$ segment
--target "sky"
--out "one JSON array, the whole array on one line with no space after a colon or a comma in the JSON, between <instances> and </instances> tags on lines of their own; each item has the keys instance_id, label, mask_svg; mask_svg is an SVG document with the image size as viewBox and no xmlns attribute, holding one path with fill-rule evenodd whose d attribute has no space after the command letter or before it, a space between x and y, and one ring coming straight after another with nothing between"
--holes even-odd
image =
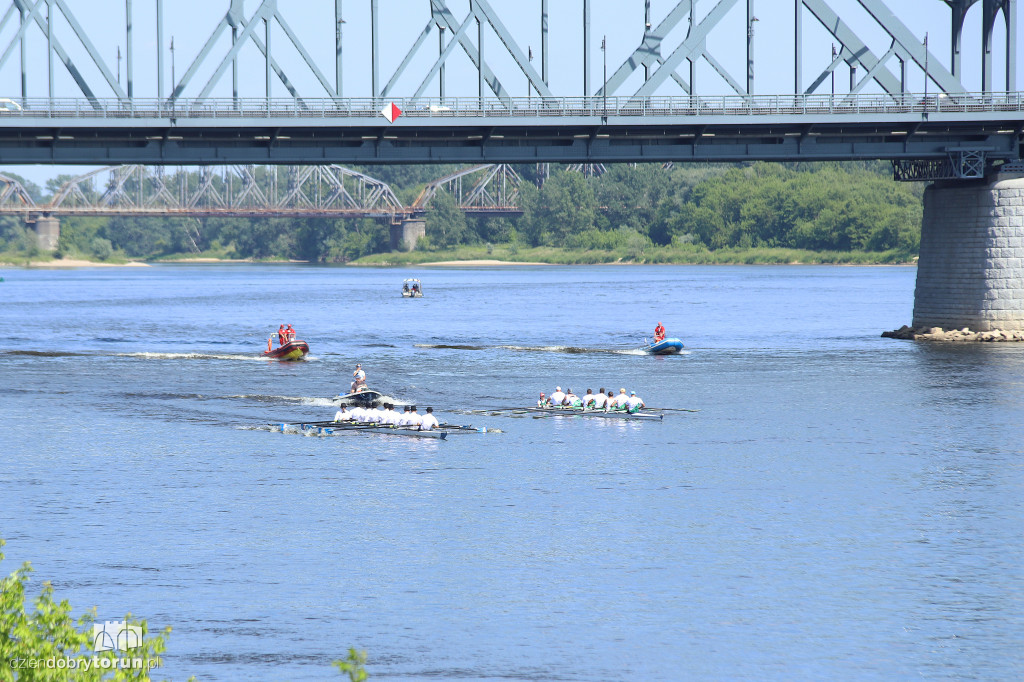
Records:
<instances>
[{"instance_id":1,"label":"sky","mask_svg":"<svg viewBox=\"0 0 1024 682\"><path fill-rule=\"evenodd\" d=\"M755 94L788 94L794 91L794 0L754 0ZM164 0L164 96L170 93L172 71L179 80L225 16L230 0ZM644 30L644 0L591 0L590 92L602 86L602 38L606 39L608 74L612 74L641 42ZM583 96L583 0L549 0L549 85L555 96ZM127 84L126 0L67 0L67 5L112 74L120 74L123 89ZM277 1L278 11L332 87L335 82L335 0ZM379 0L379 88L388 81L429 20L429 0ZM342 6L343 94L347 97L371 97L370 0L338 0ZM157 98L156 0L130 0L132 7L132 77L135 98ZM930 53L948 70L950 66L950 10L942 0L884 0L913 34L923 40L928 33ZM708 49L738 83L745 83L746 1L739 0L708 37ZM540 0L489 0L490 5L524 53L532 49L534 69L540 73ZM272 52L304 97L329 96L289 40L281 23L274 21L271 30ZM807 10L803 10L803 91L830 62L833 39ZM856 0L825 0L878 57L889 51L890 39ZM528 83L493 30L485 30L485 58L512 96L527 96ZM969 91L981 89L981 5L979 1L967 16L962 62L965 86ZM100 96L114 96L63 14L57 17L55 34ZM28 35L28 97L48 96L46 34L33 25ZM0 67L0 97L18 98L21 94L18 49L12 41L19 29L16 14L0 31L0 49L13 48ZM430 71L439 52L436 27L392 92L397 96L411 96ZM265 62L251 41L240 51L240 94L244 97L265 97ZM477 77L466 54L456 51L446 64L446 96L476 97ZM224 30L182 96L197 96L230 48L230 31ZM41 184L59 173L83 173L95 167L11 166L2 168ZM698 95L734 94L708 63L702 61L697 72ZM59 97L83 96L61 63L55 59L54 93ZM994 79L1001 87L1006 77L1002 58L1006 37L1000 20L993 43ZM651 0L652 25L657 26L678 0ZM662 53L667 56L685 37L688 23L684 20L666 39ZM211 90L214 97L231 97L231 73L229 68ZM924 91L924 72L912 64L908 69L908 90ZM459 22L468 14L470 0L448 0L447 4ZM845 65L836 70L836 93L848 91L849 71ZM638 71L614 94L631 95L643 81ZM695 16L698 21L719 4L717 0L697 0ZM684 95L678 85L670 81L658 90L659 95ZM245 17L252 17L261 0L243 0ZM285 87L274 77L271 96L287 97ZM1024 53L1024 19L1018 27L1017 44ZM428 82L427 96L438 96L437 77ZM816 92L828 93L832 83L828 78ZM888 63L891 73L899 74L895 58ZM878 92L872 83L863 92ZM0 0L4 12L11 2ZM475 44L476 28L468 32Z\"/></svg>"}]
</instances>

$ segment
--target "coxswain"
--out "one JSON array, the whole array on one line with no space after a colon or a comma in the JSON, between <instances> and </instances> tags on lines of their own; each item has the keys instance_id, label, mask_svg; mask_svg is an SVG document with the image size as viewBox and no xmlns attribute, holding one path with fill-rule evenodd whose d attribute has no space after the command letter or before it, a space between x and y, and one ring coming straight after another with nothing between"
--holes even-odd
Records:
<instances>
[{"instance_id":1,"label":"coxswain","mask_svg":"<svg viewBox=\"0 0 1024 682\"><path fill-rule=\"evenodd\" d=\"M539 398L537 402L537 407L542 408L549 406L549 402L545 395L542 391L539 395Z\"/></svg>"},{"instance_id":2,"label":"coxswain","mask_svg":"<svg viewBox=\"0 0 1024 682\"><path fill-rule=\"evenodd\" d=\"M591 389L588 388L585 395L582 399L582 403L585 410L594 407L595 397Z\"/></svg>"},{"instance_id":3,"label":"coxswain","mask_svg":"<svg viewBox=\"0 0 1024 682\"><path fill-rule=\"evenodd\" d=\"M599 389L599 392L594 396L593 409L604 409L606 404L607 398L605 395L605 390L603 387Z\"/></svg>"},{"instance_id":4,"label":"coxswain","mask_svg":"<svg viewBox=\"0 0 1024 682\"><path fill-rule=\"evenodd\" d=\"M661 322L658 322L654 332L654 342L657 343L665 339L665 329Z\"/></svg>"},{"instance_id":5,"label":"coxswain","mask_svg":"<svg viewBox=\"0 0 1024 682\"><path fill-rule=\"evenodd\" d=\"M551 395L549 398L549 402L550 406L555 407L561 407L563 403L565 397L565 393L563 393L560 386L556 386L556 390Z\"/></svg>"},{"instance_id":6,"label":"coxswain","mask_svg":"<svg viewBox=\"0 0 1024 682\"><path fill-rule=\"evenodd\" d=\"M645 407L644 401L636 395L635 391L631 391L626 403L626 411L632 414L638 412Z\"/></svg>"},{"instance_id":7,"label":"coxswain","mask_svg":"<svg viewBox=\"0 0 1024 682\"><path fill-rule=\"evenodd\" d=\"M423 417L422 421L421 430L432 430L440 425L433 413L433 407L426 407L426 413Z\"/></svg>"},{"instance_id":8,"label":"coxswain","mask_svg":"<svg viewBox=\"0 0 1024 682\"><path fill-rule=\"evenodd\" d=\"M341 405L339 410L336 413L333 420L335 422L345 422L352 421L353 418L351 413L347 411L346 405Z\"/></svg>"},{"instance_id":9,"label":"coxswain","mask_svg":"<svg viewBox=\"0 0 1024 682\"><path fill-rule=\"evenodd\" d=\"M563 401L563 405L572 408L581 408L583 404L580 398L573 393L571 388L568 388Z\"/></svg>"}]
</instances>

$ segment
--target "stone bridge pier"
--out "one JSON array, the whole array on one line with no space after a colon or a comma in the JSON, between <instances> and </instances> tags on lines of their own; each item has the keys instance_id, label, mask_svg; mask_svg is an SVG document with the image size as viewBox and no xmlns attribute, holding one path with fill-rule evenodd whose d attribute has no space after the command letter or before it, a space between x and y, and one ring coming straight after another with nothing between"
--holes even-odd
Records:
<instances>
[{"instance_id":1,"label":"stone bridge pier","mask_svg":"<svg viewBox=\"0 0 1024 682\"><path fill-rule=\"evenodd\" d=\"M926 188L912 327L920 334L923 328L939 327L946 331L967 328L973 332L1024 332L1024 172L998 174L976 184L936 183Z\"/></svg>"},{"instance_id":2,"label":"stone bridge pier","mask_svg":"<svg viewBox=\"0 0 1024 682\"><path fill-rule=\"evenodd\" d=\"M34 229L36 237L36 244L39 250L44 251L55 251L58 247L60 233L59 220L56 216L41 215L39 216L31 216L26 219L26 224Z\"/></svg>"}]
</instances>

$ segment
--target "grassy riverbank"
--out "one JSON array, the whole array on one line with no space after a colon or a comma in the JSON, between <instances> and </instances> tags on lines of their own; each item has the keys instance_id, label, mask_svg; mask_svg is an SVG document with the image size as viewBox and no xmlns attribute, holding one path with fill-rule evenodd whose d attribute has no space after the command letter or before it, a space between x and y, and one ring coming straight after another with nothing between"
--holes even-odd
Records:
<instances>
[{"instance_id":1,"label":"grassy riverbank","mask_svg":"<svg viewBox=\"0 0 1024 682\"><path fill-rule=\"evenodd\" d=\"M354 261L352 265L402 266L436 262L490 260L555 264L600 264L619 263L642 264L814 264L887 265L914 262L911 256L894 250L879 252L855 251L815 251L779 248L728 248L712 250L692 245L680 246L650 247L641 254L601 250L578 250L552 247L510 248L506 246L480 247L464 247L434 251L391 252L368 255Z\"/></svg>"}]
</instances>

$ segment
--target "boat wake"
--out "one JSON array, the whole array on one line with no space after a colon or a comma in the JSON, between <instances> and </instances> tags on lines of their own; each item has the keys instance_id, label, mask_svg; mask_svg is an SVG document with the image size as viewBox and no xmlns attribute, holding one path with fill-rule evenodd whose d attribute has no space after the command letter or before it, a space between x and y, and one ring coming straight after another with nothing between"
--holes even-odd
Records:
<instances>
[{"instance_id":1,"label":"boat wake","mask_svg":"<svg viewBox=\"0 0 1024 682\"><path fill-rule=\"evenodd\" d=\"M319 397L289 396L246 394L226 396L230 399L236 399L251 400L259 402L279 404L282 403L289 403L315 407L333 408L337 406L336 399Z\"/></svg>"},{"instance_id":2,"label":"boat wake","mask_svg":"<svg viewBox=\"0 0 1024 682\"><path fill-rule=\"evenodd\" d=\"M628 349L616 348L598 348L569 346L561 345L539 346L500 345L438 344L415 344L415 347L434 349L479 350L493 350L497 349L521 352L545 352L571 354L605 354L628 355L648 355L647 351L643 348L632 348Z\"/></svg>"},{"instance_id":3,"label":"boat wake","mask_svg":"<svg viewBox=\"0 0 1024 682\"><path fill-rule=\"evenodd\" d=\"M171 360L180 359L221 360L238 360L264 362L274 359L255 355L231 354L203 353L174 353L152 352L137 352L135 353L118 353L117 356L145 359Z\"/></svg>"}]
</instances>

